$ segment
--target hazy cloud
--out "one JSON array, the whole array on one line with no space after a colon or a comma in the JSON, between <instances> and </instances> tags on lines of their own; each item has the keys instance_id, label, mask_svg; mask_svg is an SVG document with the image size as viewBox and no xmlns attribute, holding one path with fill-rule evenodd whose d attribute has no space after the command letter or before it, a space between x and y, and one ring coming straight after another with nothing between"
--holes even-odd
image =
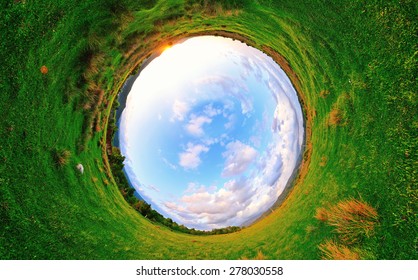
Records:
<instances>
[{"instance_id":1,"label":"hazy cloud","mask_svg":"<svg viewBox=\"0 0 418 280\"><path fill-rule=\"evenodd\" d=\"M172 169L175 170L177 169L177 167L166 159L167 158L162 157L162 161L168 166Z\"/></svg>"},{"instance_id":2,"label":"hazy cloud","mask_svg":"<svg viewBox=\"0 0 418 280\"><path fill-rule=\"evenodd\" d=\"M173 114L169 121L173 122L177 120L182 121L183 121L188 112L189 112L190 108L188 104L186 102L180 101L176 99L173 104L172 107Z\"/></svg>"},{"instance_id":3,"label":"hazy cloud","mask_svg":"<svg viewBox=\"0 0 418 280\"><path fill-rule=\"evenodd\" d=\"M231 142L226 145L226 151L221 155L226 158L224 168L222 172L222 176L226 177L235 176L241 174L246 171L249 165L253 162L257 155L257 151L250 146L246 145L241 142L237 140L238 141Z\"/></svg>"},{"instance_id":4,"label":"hazy cloud","mask_svg":"<svg viewBox=\"0 0 418 280\"><path fill-rule=\"evenodd\" d=\"M157 186L150 184L151 185L146 185L145 187L156 192L160 192L159 188Z\"/></svg>"},{"instance_id":5,"label":"hazy cloud","mask_svg":"<svg viewBox=\"0 0 418 280\"><path fill-rule=\"evenodd\" d=\"M209 117L211 118L221 114L222 112L222 110L214 107L212 103L208 105L203 109L204 114Z\"/></svg>"},{"instance_id":6,"label":"hazy cloud","mask_svg":"<svg viewBox=\"0 0 418 280\"><path fill-rule=\"evenodd\" d=\"M253 110L253 102L250 97L249 92L249 88L243 80L227 76L208 76L201 79L196 83L201 86L203 85L207 85L213 88L214 92L218 95L218 98L231 95L240 101L242 114L247 114ZM218 87L218 89L215 88Z\"/></svg>"},{"instance_id":7,"label":"hazy cloud","mask_svg":"<svg viewBox=\"0 0 418 280\"><path fill-rule=\"evenodd\" d=\"M185 152L179 154L179 165L186 169L196 169L201 163L200 154L203 153L210 151L208 147L200 144L196 145L192 144L193 143L188 143Z\"/></svg>"},{"instance_id":8,"label":"hazy cloud","mask_svg":"<svg viewBox=\"0 0 418 280\"><path fill-rule=\"evenodd\" d=\"M197 116L193 114L190 119L188 123L185 127L186 131L191 135L196 137L200 137L204 135L203 126L205 124L210 124L212 121L213 120L206 116Z\"/></svg>"},{"instance_id":9,"label":"hazy cloud","mask_svg":"<svg viewBox=\"0 0 418 280\"><path fill-rule=\"evenodd\" d=\"M224 125L225 129L228 129L226 130L233 128L237 120L237 118L234 114L230 114L232 115L227 116L228 122L227 121Z\"/></svg>"},{"instance_id":10,"label":"hazy cloud","mask_svg":"<svg viewBox=\"0 0 418 280\"><path fill-rule=\"evenodd\" d=\"M216 191L217 187L215 186L206 187L203 185L201 185L196 182L189 182L188 185L187 189L183 192L186 194L196 193L211 192Z\"/></svg>"}]
</instances>

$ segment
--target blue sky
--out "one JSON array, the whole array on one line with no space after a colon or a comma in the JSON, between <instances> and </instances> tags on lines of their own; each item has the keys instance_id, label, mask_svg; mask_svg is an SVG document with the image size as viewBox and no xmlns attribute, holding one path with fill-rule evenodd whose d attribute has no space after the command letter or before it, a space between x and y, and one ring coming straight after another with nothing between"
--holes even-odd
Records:
<instances>
[{"instance_id":1,"label":"blue sky","mask_svg":"<svg viewBox=\"0 0 418 280\"><path fill-rule=\"evenodd\" d=\"M261 52L242 43L228 38L209 36L202 36L189 39L166 50L146 67L135 81L127 99L126 107L122 114L119 132L121 152L126 157L125 170L139 193L161 214L189 227L206 230L234 225L240 225L261 215L276 201L296 166L303 141L303 119L296 93L286 75L273 60Z\"/></svg>"}]
</instances>

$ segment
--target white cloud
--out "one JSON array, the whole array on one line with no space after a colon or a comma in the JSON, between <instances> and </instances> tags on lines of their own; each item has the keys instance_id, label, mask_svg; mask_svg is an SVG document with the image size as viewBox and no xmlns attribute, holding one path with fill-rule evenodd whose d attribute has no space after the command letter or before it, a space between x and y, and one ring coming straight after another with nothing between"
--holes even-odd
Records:
<instances>
[{"instance_id":1,"label":"white cloud","mask_svg":"<svg viewBox=\"0 0 418 280\"><path fill-rule=\"evenodd\" d=\"M231 142L226 145L226 151L221 155L226 158L223 171L222 172L222 176L227 177L239 175L245 172L249 166L255 159L257 155L257 151L250 146L246 145L239 141L234 141L236 142Z\"/></svg>"},{"instance_id":2,"label":"white cloud","mask_svg":"<svg viewBox=\"0 0 418 280\"><path fill-rule=\"evenodd\" d=\"M210 151L208 150L210 149L206 146L198 144L199 145L195 145L191 143L188 143L185 152L179 154L179 165L183 167L185 169L196 169L201 163L200 154L203 153Z\"/></svg>"},{"instance_id":3,"label":"white cloud","mask_svg":"<svg viewBox=\"0 0 418 280\"><path fill-rule=\"evenodd\" d=\"M270 195L270 190L256 186L252 180L248 179L228 180L219 190L212 187L206 188L203 186L199 186L193 183L188 185L190 192L185 195L179 200L175 202L171 201L164 204L165 209L174 215L179 222L191 227L203 229L207 229L224 227L230 225L240 225L257 216L268 208L262 203L266 203L265 199L269 199L270 204L275 201L275 197ZM262 201L257 200L262 197Z\"/></svg>"},{"instance_id":4,"label":"white cloud","mask_svg":"<svg viewBox=\"0 0 418 280\"><path fill-rule=\"evenodd\" d=\"M171 118L170 119L171 122L173 122L177 120L179 121L183 121L188 112L189 112L190 108L188 104L186 102L180 101L176 99L173 104L172 107L173 114Z\"/></svg>"},{"instance_id":5,"label":"white cloud","mask_svg":"<svg viewBox=\"0 0 418 280\"><path fill-rule=\"evenodd\" d=\"M213 120L206 116L197 116L193 114L190 119L188 123L185 127L186 131L191 135L195 136L196 137L200 137L204 135L203 126L204 124L208 124L212 122L212 121Z\"/></svg>"},{"instance_id":6,"label":"white cloud","mask_svg":"<svg viewBox=\"0 0 418 280\"><path fill-rule=\"evenodd\" d=\"M228 122L224 124L225 129L229 130L229 129L233 128L233 127L235 124L237 120L237 117L234 115L232 114L227 117L228 121Z\"/></svg>"},{"instance_id":7,"label":"white cloud","mask_svg":"<svg viewBox=\"0 0 418 280\"><path fill-rule=\"evenodd\" d=\"M227 76L223 76L208 76L199 80L196 83L198 87L208 86L212 87L213 93L212 93L214 98L223 98L231 96L235 98L240 102L242 114L248 114L253 111L253 101L249 93L249 89L246 83L241 79L235 77Z\"/></svg>"},{"instance_id":8,"label":"white cloud","mask_svg":"<svg viewBox=\"0 0 418 280\"><path fill-rule=\"evenodd\" d=\"M218 138L206 138L201 140L202 142L203 143L207 146L211 146L220 142L220 139Z\"/></svg>"},{"instance_id":9,"label":"white cloud","mask_svg":"<svg viewBox=\"0 0 418 280\"><path fill-rule=\"evenodd\" d=\"M217 108L213 107L213 105L212 103L206 106L205 107L203 111L206 116L211 117L211 118L221 114L222 112L223 111Z\"/></svg>"},{"instance_id":10,"label":"white cloud","mask_svg":"<svg viewBox=\"0 0 418 280\"><path fill-rule=\"evenodd\" d=\"M281 150L277 144L275 147L270 147L268 150L266 155L261 162L260 169L262 178L263 176L263 181L266 185L273 186L277 181L283 172L283 161L282 157L284 153L288 152L285 150Z\"/></svg>"}]
</instances>

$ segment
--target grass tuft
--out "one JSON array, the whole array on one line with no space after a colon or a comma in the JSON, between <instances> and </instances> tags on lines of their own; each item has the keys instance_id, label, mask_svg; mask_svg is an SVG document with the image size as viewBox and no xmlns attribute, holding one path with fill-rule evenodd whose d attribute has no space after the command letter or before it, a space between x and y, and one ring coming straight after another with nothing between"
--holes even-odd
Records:
<instances>
[{"instance_id":1,"label":"grass tuft","mask_svg":"<svg viewBox=\"0 0 418 280\"><path fill-rule=\"evenodd\" d=\"M315 218L323 222L324 222L328 221L329 217L328 216L328 211L324 208L318 208L316 211Z\"/></svg>"},{"instance_id":2,"label":"grass tuft","mask_svg":"<svg viewBox=\"0 0 418 280\"><path fill-rule=\"evenodd\" d=\"M267 258L261 251L260 249L257 253L257 254L254 258L254 260L266 260Z\"/></svg>"},{"instance_id":3,"label":"grass tuft","mask_svg":"<svg viewBox=\"0 0 418 280\"><path fill-rule=\"evenodd\" d=\"M337 205L328 210L324 208L318 208L315 216L318 220L326 222L330 225L335 227L335 231L339 234L340 240L347 244L353 244L360 241L365 237L370 237L374 232L375 225L378 220L378 215L376 210L366 203L355 199L349 199L338 203Z\"/></svg>"},{"instance_id":4,"label":"grass tuft","mask_svg":"<svg viewBox=\"0 0 418 280\"><path fill-rule=\"evenodd\" d=\"M71 152L67 150L55 150L53 153L54 160L56 165L60 167L65 166L68 162L71 155Z\"/></svg>"},{"instance_id":5,"label":"grass tuft","mask_svg":"<svg viewBox=\"0 0 418 280\"><path fill-rule=\"evenodd\" d=\"M332 240L328 240L323 243L319 245L319 248L322 253L323 254L322 259L327 260L358 260L360 259L360 255L352 249L351 249L346 246L338 244Z\"/></svg>"}]
</instances>

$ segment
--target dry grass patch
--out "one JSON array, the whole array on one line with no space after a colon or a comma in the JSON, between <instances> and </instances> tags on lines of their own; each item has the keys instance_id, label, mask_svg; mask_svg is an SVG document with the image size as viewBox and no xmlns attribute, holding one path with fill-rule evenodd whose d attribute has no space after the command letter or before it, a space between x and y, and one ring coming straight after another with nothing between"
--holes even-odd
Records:
<instances>
[{"instance_id":1,"label":"dry grass patch","mask_svg":"<svg viewBox=\"0 0 418 280\"><path fill-rule=\"evenodd\" d=\"M336 108L332 110L329 115L328 123L330 126L334 126L341 125L343 120L343 112L339 109Z\"/></svg>"},{"instance_id":2,"label":"dry grass patch","mask_svg":"<svg viewBox=\"0 0 418 280\"><path fill-rule=\"evenodd\" d=\"M360 255L358 253L351 249L346 246L338 244L331 240L328 240L323 243L319 245L319 248L322 253L323 254L322 259L327 260L358 260L360 259Z\"/></svg>"},{"instance_id":3,"label":"dry grass patch","mask_svg":"<svg viewBox=\"0 0 418 280\"><path fill-rule=\"evenodd\" d=\"M328 210L327 210L324 208L318 208L316 211L315 218L323 222L324 222L328 221L329 217L328 216Z\"/></svg>"},{"instance_id":4,"label":"dry grass patch","mask_svg":"<svg viewBox=\"0 0 418 280\"><path fill-rule=\"evenodd\" d=\"M67 164L71 155L71 152L67 150L55 150L53 153L54 160L56 165L60 167L61 167Z\"/></svg>"},{"instance_id":5,"label":"dry grass patch","mask_svg":"<svg viewBox=\"0 0 418 280\"><path fill-rule=\"evenodd\" d=\"M324 208L318 208L315 217L321 221L326 222L330 225L335 227L335 232L339 234L340 240L347 244L352 244L358 242L365 237L370 237L374 232L375 225L378 220L378 215L376 210L365 202L354 199L347 199L349 200L342 201L328 210Z\"/></svg>"},{"instance_id":6,"label":"dry grass patch","mask_svg":"<svg viewBox=\"0 0 418 280\"><path fill-rule=\"evenodd\" d=\"M338 97L337 101L333 104L331 112L329 113L328 124L330 126L343 126L349 123L349 116L352 114L353 102L349 94L345 93L341 93Z\"/></svg>"},{"instance_id":7,"label":"dry grass patch","mask_svg":"<svg viewBox=\"0 0 418 280\"><path fill-rule=\"evenodd\" d=\"M268 258L259 250L257 254L253 259L254 260L265 260Z\"/></svg>"},{"instance_id":8,"label":"dry grass patch","mask_svg":"<svg viewBox=\"0 0 418 280\"><path fill-rule=\"evenodd\" d=\"M340 238L348 244L354 243L365 237L369 237L373 234L375 225L378 219L378 215L375 209L366 203L353 199L351 200L343 201L337 204L337 206L332 208L328 223L331 225L336 227L336 232L340 234Z\"/></svg>"},{"instance_id":9,"label":"dry grass patch","mask_svg":"<svg viewBox=\"0 0 418 280\"><path fill-rule=\"evenodd\" d=\"M240 260L265 260L268 258L260 251L262 250L258 250L257 253L257 255L253 258L249 259L248 257L244 256L239 259Z\"/></svg>"}]
</instances>

